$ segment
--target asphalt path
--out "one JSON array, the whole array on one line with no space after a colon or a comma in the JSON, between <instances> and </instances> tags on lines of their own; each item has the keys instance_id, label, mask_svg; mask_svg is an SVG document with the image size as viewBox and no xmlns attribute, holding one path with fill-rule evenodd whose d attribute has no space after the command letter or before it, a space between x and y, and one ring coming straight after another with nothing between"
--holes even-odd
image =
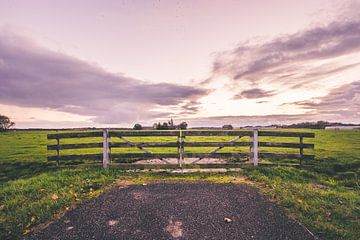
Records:
<instances>
[{"instance_id":1,"label":"asphalt path","mask_svg":"<svg viewBox=\"0 0 360 240\"><path fill-rule=\"evenodd\" d=\"M255 187L244 184L218 184L206 182L154 182L146 185L132 185L125 188L117 186L105 192L96 198L85 201L75 208L66 213L64 217L53 223L43 230L38 231L27 237L27 239L155 239L192 239L196 240L203 239L286 239L314 239L313 235L295 221L286 216L284 212L280 207L266 199Z\"/></svg>"}]
</instances>

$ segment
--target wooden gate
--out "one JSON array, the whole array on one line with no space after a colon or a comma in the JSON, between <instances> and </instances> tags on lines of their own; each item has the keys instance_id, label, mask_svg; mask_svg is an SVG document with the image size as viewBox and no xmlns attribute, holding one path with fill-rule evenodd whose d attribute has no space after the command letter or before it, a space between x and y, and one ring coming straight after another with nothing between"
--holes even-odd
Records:
<instances>
[{"instance_id":1,"label":"wooden gate","mask_svg":"<svg viewBox=\"0 0 360 240\"><path fill-rule=\"evenodd\" d=\"M259 161L259 159L265 160L270 159L276 160L281 159L296 159L299 166L305 161L314 159L314 155L304 153L304 149L314 149L314 144L308 143L304 143L304 138L314 138L314 133L254 130L249 131L237 130L184 130L138 131L132 130L126 131L108 130L99 131L70 132L49 134L48 139L57 141L56 143L48 145L47 150L55 150L56 154L48 157L48 161L55 161L60 165L60 161L83 160L102 160L103 168L108 168L110 163L131 164L139 160L154 159L159 159L170 167L191 167L195 165L200 165L204 159L225 159L227 167L233 167L244 163L256 166L259 164L270 164L269 161ZM97 153L90 153L91 151L82 152L79 154L73 154L66 152L60 155L60 150L68 150L70 149L76 150L83 149L91 149ZM70 140L81 138L92 139L86 143L78 143L79 140ZM291 140L291 142L273 141L280 138ZM177 159L177 164L171 164L168 159ZM214 167L224 167L224 164L210 164ZM290 152L283 151L287 149L299 149L296 153L294 151ZM262 151L273 148L278 151ZM191 162L185 162L184 159L191 159ZM138 150L140 152L133 152L132 149ZM224 151L229 148L233 151ZM102 147L102 154L99 152Z\"/></svg>"}]
</instances>

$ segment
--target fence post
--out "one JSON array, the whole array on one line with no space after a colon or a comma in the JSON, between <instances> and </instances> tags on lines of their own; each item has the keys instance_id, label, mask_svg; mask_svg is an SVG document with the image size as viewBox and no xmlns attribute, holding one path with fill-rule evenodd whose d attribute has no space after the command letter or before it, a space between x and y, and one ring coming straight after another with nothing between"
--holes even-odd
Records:
<instances>
[{"instance_id":1,"label":"fence post","mask_svg":"<svg viewBox=\"0 0 360 240\"><path fill-rule=\"evenodd\" d=\"M180 168L182 168L183 161L184 157L183 158L184 152L183 143L184 139L183 135L182 130L179 130L178 141L178 163Z\"/></svg>"},{"instance_id":2,"label":"fence post","mask_svg":"<svg viewBox=\"0 0 360 240\"><path fill-rule=\"evenodd\" d=\"M302 165L303 157L303 138L304 137L300 136L300 165Z\"/></svg>"},{"instance_id":3,"label":"fence post","mask_svg":"<svg viewBox=\"0 0 360 240\"><path fill-rule=\"evenodd\" d=\"M59 166L60 162L59 164L60 148L59 144L60 146L60 141L59 137L56 137L56 141L57 145L56 152L57 159L56 160L56 166Z\"/></svg>"},{"instance_id":4,"label":"fence post","mask_svg":"<svg viewBox=\"0 0 360 240\"><path fill-rule=\"evenodd\" d=\"M177 141L178 145L178 152L177 150L178 156L178 164L180 167L181 153L181 129L179 132L178 139L178 143Z\"/></svg>"},{"instance_id":5,"label":"fence post","mask_svg":"<svg viewBox=\"0 0 360 240\"><path fill-rule=\"evenodd\" d=\"M257 166L258 164L258 129L254 129L253 131L253 135L251 139L252 143L251 154L251 159L254 166Z\"/></svg>"},{"instance_id":6,"label":"fence post","mask_svg":"<svg viewBox=\"0 0 360 240\"><path fill-rule=\"evenodd\" d=\"M184 162L185 148L184 150L185 135L183 131L181 130L180 129L181 133L181 166L180 166L182 169L182 165L185 164Z\"/></svg>"},{"instance_id":7,"label":"fence post","mask_svg":"<svg viewBox=\"0 0 360 240\"><path fill-rule=\"evenodd\" d=\"M109 162L109 144L108 131L107 129L103 129L103 168L106 169L108 168Z\"/></svg>"}]
</instances>

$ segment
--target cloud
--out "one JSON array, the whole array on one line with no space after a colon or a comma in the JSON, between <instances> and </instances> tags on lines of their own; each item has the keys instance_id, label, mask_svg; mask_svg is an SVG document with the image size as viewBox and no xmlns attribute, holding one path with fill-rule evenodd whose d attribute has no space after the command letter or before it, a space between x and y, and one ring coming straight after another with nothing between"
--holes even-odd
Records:
<instances>
[{"instance_id":1,"label":"cloud","mask_svg":"<svg viewBox=\"0 0 360 240\"><path fill-rule=\"evenodd\" d=\"M246 116L248 115L240 116L219 116L211 117L193 118L189 118L175 119L178 121L186 121L191 127L212 126L216 126L220 127L226 124L230 124L237 127L250 126L264 126L268 125L277 124L281 125L284 124L288 124L307 121L317 121L317 116L314 114L273 114L269 115Z\"/></svg>"},{"instance_id":2,"label":"cloud","mask_svg":"<svg viewBox=\"0 0 360 240\"><path fill-rule=\"evenodd\" d=\"M275 95L275 92L273 91L266 91L258 88L255 88L251 89L245 90L240 93L235 95L234 98L235 99L240 99L247 98L247 99L262 98L269 97Z\"/></svg>"},{"instance_id":3,"label":"cloud","mask_svg":"<svg viewBox=\"0 0 360 240\"><path fill-rule=\"evenodd\" d=\"M335 21L321 26L311 28L291 34L281 36L269 41L264 41L252 42L248 41L241 44L237 48L218 53L213 64L212 75L212 80L216 80L217 75L224 75L230 77L235 83L247 81L252 84L258 84L266 82L280 84L292 88L296 88L315 80L324 79L324 77L358 67L359 62L337 61L337 58L360 51L360 21L358 16L353 18ZM327 62L320 65L318 63L326 60L334 60L329 63Z\"/></svg>"},{"instance_id":4,"label":"cloud","mask_svg":"<svg viewBox=\"0 0 360 240\"><path fill-rule=\"evenodd\" d=\"M336 121L339 119L347 119L348 121L359 122L360 116L360 81L355 81L349 84L345 84L332 90L325 96L318 98L311 99L306 101L295 102L287 105L293 105L298 106L312 113L327 119L332 119L332 121Z\"/></svg>"},{"instance_id":5,"label":"cloud","mask_svg":"<svg viewBox=\"0 0 360 240\"><path fill-rule=\"evenodd\" d=\"M188 101L196 102L199 97L205 95L208 91L190 86L184 86L175 84L163 83L152 84L119 74L110 73L101 68L62 53L52 51L42 48L25 37L17 35L10 31L3 28L0 32L0 103L17 106L46 108L93 117L95 122L104 123L120 123L137 121L161 117L165 117L171 113L154 111L157 106L175 106Z\"/></svg>"}]
</instances>

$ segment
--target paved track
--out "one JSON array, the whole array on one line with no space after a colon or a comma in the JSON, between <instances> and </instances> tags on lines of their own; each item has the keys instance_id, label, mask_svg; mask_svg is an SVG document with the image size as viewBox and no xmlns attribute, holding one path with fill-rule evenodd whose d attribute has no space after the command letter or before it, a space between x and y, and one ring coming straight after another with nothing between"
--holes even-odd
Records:
<instances>
[{"instance_id":1,"label":"paved track","mask_svg":"<svg viewBox=\"0 0 360 240\"><path fill-rule=\"evenodd\" d=\"M30 239L155 239L192 239L196 240L203 239L298 239L314 239L314 237L301 226L287 217L279 207L265 199L256 188L248 185L222 184L203 182L159 182L146 185L134 185L127 188L114 187L97 198L86 201L73 210L69 211L63 218L53 223L43 230L28 237ZM231 222L225 222L224 218L230 218Z\"/></svg>"}]
</instances>

